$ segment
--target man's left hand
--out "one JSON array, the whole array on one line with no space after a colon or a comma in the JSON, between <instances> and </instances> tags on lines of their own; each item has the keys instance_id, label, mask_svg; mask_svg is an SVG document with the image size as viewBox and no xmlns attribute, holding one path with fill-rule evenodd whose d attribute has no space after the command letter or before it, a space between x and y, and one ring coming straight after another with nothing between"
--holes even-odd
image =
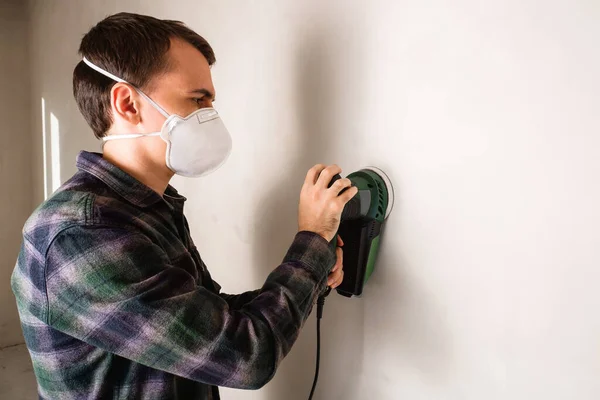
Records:
<instances>
[{"instance_id":1,"label":"man's left hand","mask_svg":"<svg viewBox=\"0 0 600 400\"><path fill-rule=\"evenodd\" d=\"M342 247L344 244L340 236L338 234L337 238L337 242L336 253L337 259L336 263L328 277L327 284L329 286L333 289L337 287L342 283L344 275L343 266L343 254Z\"/></svg>"}]
</instances>

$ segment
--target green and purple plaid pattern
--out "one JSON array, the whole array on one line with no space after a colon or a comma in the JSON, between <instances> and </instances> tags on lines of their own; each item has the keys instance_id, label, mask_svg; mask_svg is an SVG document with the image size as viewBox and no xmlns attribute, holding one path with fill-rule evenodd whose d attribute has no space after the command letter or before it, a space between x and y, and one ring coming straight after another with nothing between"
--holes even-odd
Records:
<instances>
[{"instance_id":1,"label":"green and purple plaid pattern","mask_svg":"<svg viewBox=\"0 0 600 400\"><path fill-rule=\"evenodd\" d=\"M280 362L289 351L311 311L318 295L326 286L327 275L335 263L335 251L322 237L310 232L298 232L281 264L271 272L261 289L237 295L220 294L220 286L213 281L191 238L183 210L185 198L169 185L163 197L105 160L97 153L81 152L77 159L78 172L35 211L25 224L21 249L11 282L20 315L22 328L34 367L40 399L219 399L217 386L250 389L260 388L272 378ZM227 269L247 266L229 265Z\"/></svg>"}]
</instances>

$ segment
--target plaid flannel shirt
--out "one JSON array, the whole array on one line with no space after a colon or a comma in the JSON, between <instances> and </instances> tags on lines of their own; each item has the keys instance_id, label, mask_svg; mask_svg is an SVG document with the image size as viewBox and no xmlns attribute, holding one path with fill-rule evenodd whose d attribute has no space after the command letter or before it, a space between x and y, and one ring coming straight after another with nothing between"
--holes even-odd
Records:
<instances>
[{"instance_id":1,"label":"plaid flannel shirt","mask_svg":"<svg viewBox=\"0 0 600 400\"><path fill-rule=\"evenodd\" d=\"M271 272L260 290L234 295L220 294L220 286L213 281L192 240L183 210L185 198L169 185L163 197L107 161L98 153L81 152L77 158L78 172L35 211L23 227L23 241L11 282L38 385L39 397L46 399L219 399L218 386L248 389L259 389L272 378L280 362L294 343L320 292L325 289L327 276L335 262L334 248L325 239L311 232L298 232L281 264Z\"/></svg>"}]
</instances>

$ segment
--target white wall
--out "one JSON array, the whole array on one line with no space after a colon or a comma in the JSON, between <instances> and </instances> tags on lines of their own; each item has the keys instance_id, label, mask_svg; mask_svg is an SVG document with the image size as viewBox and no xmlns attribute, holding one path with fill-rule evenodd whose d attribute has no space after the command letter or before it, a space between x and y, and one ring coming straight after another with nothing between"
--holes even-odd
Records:
<instances>
[{"instance_id":1,"label":"white wall","mask_svg":"<svg viewBox=\"0 0 600 400\"><path fill-rule=\"evenodd\" d=\"M195 239L216 279L229 291L255 288L278 263L295 233L297 196L306 170L316 162L339 163L347 173L366 165L376 165L386 170L395 183L398 200L387 226L378 268L362 299L329 298L325 309L323 363L317 399L596 399L600 397L600 291L600 186L600 77L599 34L600 3L593 0L508 0L500 2L445 1L227 1L81 2L73 0L40 2L32 8L34 137L41 138L40 97L60 124L60 164L62 180L74 173L74 158L79 148L99 149L72 101L70 80L80 38L98 19L124 9L183 20L214 44L218 60L214 73L219 108L234 137L235 150L225 168L201 180L176 179L175 184L189 199L187 210ZM313 317L272 383L259 392L224 391L224 399L306 399L314 370L315 326ZM36 200L42 195L41 139L35 142Z\"/></svg>"},{"instance_id":2,"label":"white wall","mask_svg":"<svg viewBox=\"0 0 600 400\"><path fill-rule=\"evenodd\" d=\"M27 11L25 4L17 0L0 1L0 137L2 141L0 145L0 182L2 186L0 190L0 348L23 342L18 316L10 285L10 276L14 267L21 240L20 234L24 221L32 210L31 156L29 83L27 71L28 60Z\"/></svg>"}]
</instances>

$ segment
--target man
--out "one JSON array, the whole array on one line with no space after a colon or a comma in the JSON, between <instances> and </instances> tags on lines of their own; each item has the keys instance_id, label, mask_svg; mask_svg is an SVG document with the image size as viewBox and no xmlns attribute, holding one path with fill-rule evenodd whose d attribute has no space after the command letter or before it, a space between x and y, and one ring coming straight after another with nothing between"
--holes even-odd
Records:
<instances>
[{"instance_id":1,"label":"man","mask_svg":"<svg viewBox=\"0 0 600 400\"><path fill-rule=\"evenodd\" d=\"M73 76L74 98L96 137L104 140L103 154L81 152L77 159L78 172L35 211L24 226L22 247L12 278L12 288L16 297L25 338L31 356L41 399L219 399L217 386L253 389L266 385L294 343L317 298L329 286L335 289L343 279L341 239L335 237L344 204L358 192L346 178L327 188L333 176L341 172L339 166L316 165L308 171L299 199L298 231L281 265L274 269L260 289L238 295L220 294L220 286L213 281L191 238L183 209L185 199L168 183L174 174L199 177L217 169L228 157L231 140L212 105L215 96L210 69L216 58L207 41L181 23L121 12L100 22L83 37L79 51L83 60L76 65Z\"/></svg>"}]
</instances>

